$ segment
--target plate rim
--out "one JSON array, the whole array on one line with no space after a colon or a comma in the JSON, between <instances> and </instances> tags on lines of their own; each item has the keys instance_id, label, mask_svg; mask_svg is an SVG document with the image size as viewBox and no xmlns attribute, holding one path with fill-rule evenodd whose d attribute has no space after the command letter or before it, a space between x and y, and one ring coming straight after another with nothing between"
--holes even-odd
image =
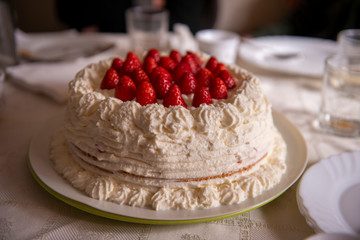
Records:
<instances>
[{"instance_id":1,"label":"plate rim","mask_svg":"<svg viewBox=\"0 0 360 240\"><path fill-rule=\"evenodd\" d=\"M307 223L318 233L324 232L325 233L336 233L324 225L320 218L315 215L316 214L311 214L311 210L315 207L305 203L307 202L304 200L308 198L303 195L305 189L304 182L309 178L311 178L314 171L325 170L323 169L329 168L329 165L345 161L343 157L346 156L353 156L357 153L360 157L360 149L355 151L348 151L336 154L331 155L322 159L309 167L303 174L301 178L297 187L296 193L297 203L300 211L306 220ZM345 222L347 228L341 233L353 234L357 234L345 220L344 220L342 215L337 217ZM348 179L348 175L342 174L344 177L344 181ZM352 157L351 161L360 161L360 158L357 160ZM356 184L360 184L360 180L358 183L355 179ZM353 185L349 185L350 189Z\"/></svg>"},{"instance_id":2,"label":"plate rim","mask_svg":"<svg viewBox=\"0 0 360 240\"><path fill-rule=\"evenodd\" d=\"M34 142L43 134L45 129L49 130L49 128L45 128L32 138L28 150L28 166L31 173L34 178L45 190L58 199L74 207L86 212L99 216L111 219L134 223L155 224L167 225L182 224L188 224L206 222L227 218L251 211L264 205L272 201L281 195L295 183L302 175L307 165L308 159L308 151L305 139L299 130L285 117L273 109L274 122L285 123L286 126L278 126L279 131L284 134L282 131L291 129L291 136L301 142L302 146L301 150L297 151L302 151L304 156L298 169L296 169L295 174L289 178L285 178L285 180L289 181L281 190L260 202L256 202L256 198L260 197L262 194L255 198L247 199L250 201L255 201L246 208L234 210L228 211L228 213L199 217L177 219L145 218L137 217L133 215L123 215L107 211L101 207L95 206L88 202L78 201L57 191L44 181L36 166L34 163L34 156L32 156L32 151L34 151ZM233 206L234 209L240 204L236 204L228 206L223 206L230 208ZM197 211L195 210L167 210L170 211ZM276 186L264 192L271 192ZM136 208L134 207L120 205L120 208L125 207ZM49 136L55 131L47 131ZM70 184L66 181L68 187L73 188ZM105 202L98 200L89 198L98 202ZM212 209L201 209L203 211L210 210ZM41 161L51 161L50 159L44 160ZM283 177L280 182L285 181ZM290 160L287 156L287 162ZM154 214L158 212L154 210ZM47 152L50 152L47 147Z\"/></svg>"},{"instance_id":3,"label":"plate rim","mask_svg":"<svg viewBox=\"0 0 360 240\"><path fill-rule=\"evenodd\" d=\"M322 71L313 71L315 72L308 71L306 72L298 70L298 71L287 68L285 66L281 68L274 66L270 64L262 63L256 60L259 51L253 51L248 49L256 48L255 44L273 46L273 41L285 42L289 40L298 42L300 41L307 45L311 43L319 45L324 49L326 48L330 49L330 45L332 45L331 48L333 48L329 55L335 53L337 46L335 41L328 39L319 38L302 36L286 35L272 35L270 36L261 36L250 39L249 41L254 41L254 43L243 41L240 46L238 50L238 54L240 58L249 63L262 69L276 72L281 73L299 75L318 78L322 76ZM293 63L292 65L290 60L290 66L295 66ZM320 43L327 44L324 46L320 44ZM270 41L265 43L264 40ZM254 57L248 57L252 55ZM295 46L297 44L292 44Z\"/></svg>"}]
</instances>

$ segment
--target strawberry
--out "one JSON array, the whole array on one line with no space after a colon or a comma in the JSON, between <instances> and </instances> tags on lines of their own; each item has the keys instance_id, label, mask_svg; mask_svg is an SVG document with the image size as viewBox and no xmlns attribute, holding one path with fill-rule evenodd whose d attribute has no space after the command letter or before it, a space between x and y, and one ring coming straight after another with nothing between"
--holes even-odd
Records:
<instances>
[{"instance_id":1,"label":"strawberry","mask_svg":"<svg viewBox=\"0 0 360 240\"><path fill-rule=\"evenodd\" d=\"M111 89L115 88L118 83L120 78L118 73L117 72L114 68L111 68L107 70L102 80L100 88L103 89Z\"/></svg>"},{"instance_id":2,"label":"strawberry","mask_svg":"<svg viewBox=\"0 0 360 240\"><path fill-rule=\"evenodd\" d=\"M121 71L121 75L125 75L132 76L132 72L137 68L142 66L140 65L142 65L140 60L135 53L131 52L129 52L123 64Z\"/></svg>"},{"instance_id":3,"label":"strawberry","mask_svg":"<svg viewBox=\"0 0 360 240\"><path fill-rule=\"evenodd\" d=\"M136 86L137 85L141 82L144 81L150 82L148 75L147 75L143 69L139 67L134 70L132 76L133 74L133 80Z\"/></svg>"},{"instance_id":4,"label":"strawberry","mask_svg":"<svg viewBox=\"0 0 360 240\"><path fill-rule=\"evenodd\" d=\"M172 83L166 75L159 75L153 83L154 89L155 87L156 94L158 99L163 99L166 94L169 90L172 84Z\"/></svg>"},{"instance_id":5,"label":"strawberry","mask_svg":"<svg viewBox=\"0 0 360 240\"><path fill-rule=\"evenodd\" d=\"M111 68L113 68L120 74L124 61L122 59L118 58L114 58L111 65Z\"/></svg>"},{"instance_id":6,"label":"strawberry","mask_svg":"<svg viewBox=\"0 0 360 240\"><path fill-rule=\"evenodd\" d=\"M151 74L152 70L158 66L158 65L156 61L153 57L149 56L150 57L146 57L144 61L143 68L145 72L149 75Z\"/></svg>"},{"instance_id":7,"label":"strawberry","mask_svg":"<svg viewBox=\"0 0 360 240\"><path fill-rule=\"evenodd\" d=\"M216 72L217 67L219 63L216 57L212 56L207 62L205 67L210 70L213 74Z\"/></svg>"},{"instance_id":8,"label":"strawberry","mask_svg":"<svg viewBox=\"0 0 360 240\"><path fill-rule=\"evenodd\" d=\"M185 94L189 94L194 93L197 87L197 82L193 73L191 72L187 72L183 74L181 78L178 82L178 84L182 93Z\"/></svg>"},{"instance_id":9,"label":"strawberry","mask_svg":"<svg viewBox=\"0 0 360 240\"><path fill-rule=\"evenodd\" d=\"M171 73L176 66L176 64L170 57L166 56L162 56L159 61L159 65L166 69L167 71Z\"/></svg>"},{"instance_id":10,"label":"strawberry","mask_svg":"<svg viewBox=\"0 0 360 240\"><path fill-rule=\"evenodd\" d=\"M182 56L180 52L176 50L172 50L169 55L171 59L174 59L172 60L176 63L174 64L179 64L182 58Z\"/></svg>"},{"instance_id":11,"label":"strawberry","mask_svg":"<svg viewBox=\"0 0 360 240\"><path fill-rule=\"evenodd\" d=\"M184 56L183 57L181 61L182 62L188 63L192 72L195 74L197 72L198 68L198 66L196 62L193 57L189 54L187 54Z\"/></svg>"},{"instance_id":12,"label":"strawberry","mask_svg":"<svg viewBox=\"0 0 360 240\"><path fill-rule=\"evenodd\" d=\"M204 63L203 62L198 55L191 51L187 51L187 55L188 54L194 59L196 63L198 68L201 68L202 67Z\"/></svg>"},{"instance_id":13,"label":"strawberry","mask_svg":"<svg viewBox=\"0 0 360 240\"><path fill-rule=\"evenodd\" d=\"M212 98L210 93L208 89L204 87L199 87L196 91L193 98L192 106L197 107L204 103L207 104L212 104Z\"/></svg>"},{"instance_id":14,"label":"strawberry","mask_svg":"<svg viewBox=\"0 0 360 240\"><path fill-rule=\"evenodd\" d=\"M136 88L135 84L131 79L131 78L125 75L123 76L121 76L117 85L115 89L115 97L123 101L130 101L135 98L136 94Z\"/></svg>"},{"instance_id":15,"label":"strawberry","mask_svg":"<svg viewBox=\"0 0 360 240\"><path fill-rule=\"evenodd\" d=\"M182 97L180 89L178 85L174 84L170 87L170 89L169 90L164 97L163 104L166 107L179 105L184 107L186 108L187 106Z\"/></svg>"},{"instance_id":16,"label":"strawberry","mask_svg":"<svg viewBox=\"0 0 360 240\"><path fill-rule=\"evenodd\" d=\"M226 70L222 70L219 74L219 76L224 82L228 89L231 89L235 87L236 85L234 78L232 77L230 73Z\"/></svg>"},{"instance_id":17,"label":"strawberry","mask_svg":"<svg viewBox=\"0 0 360 240\"><path fill-rule=\"evenodd\" d=\"M172 77L174 82L177 83L185 72L191 72L191 69L189 64L184 62L180 62L174 69L172 73Z\"/></svg>"},{"instance_id":18,"label":"strawberry","mask_svg":"<svg viewBox=\"0 0 360 240\"><path fill-rule=\"evenodd\" d=\"M228 71L227 67L222 63L219 63L217 66L216 71L215 69L214 77L218 77L220 72L223 70L224 70Z\"/></svg>"},{"instance_id":19,"label":"strawberry","mask_svg":"<svg viewBox=\"0 0 360 240\"><path fill-rule=\"evenodd\" d=\"M140 105L144 106L148 104L156 103L156 94L155 90L151 84L150 82L143 81L142 83L141 81L136 89L136 100Z\"/></svg>"},{"instance_id":20,"label":"strawberry","mask_svg":"<svg viewBox=\"0 0 360 240\"><path fill-rule=\"evenodd\" d=\"M128 53L125 60L131 60L135 62L136 64L141 65L141 61L137 55L133 52L129 51L131 52L128 52Z\"/></svg>"},{"instance_id":21,"label":"strawberry","mask_svg":"<svg viewBox=\"0 0 360 240\"><path fill-rule=\"evenodd\" d=\"M157 62L159 62L160 58L160 55L157 49L155 48L151 49L147 52L147 53L145 57L145 59L148 57L150 57L155 58L153 59Z\"/></svg>"},{"instance_id":22,"label":"strawberry","mask_svg":"<svg viewBox=\"0 0 360 240\"><path fill-rule=\"evenodd\" d=\"M196 74L196 77L195 75L198 85L198 86L207 87L205 88L209 87L210 82L213 81L214 77L212 73L209 69L205 68L201 68Z\"/></svg>"},{"instance_id":23,"label":"strawberry","mask_svg":"<svg viewBox=\"0 0 360 240\"><path fill-rule=\"evenodd\" d=\"M151 72L150 79L151 83L154 84L156 83L159 77L163 78L167 78L170 82L171 84L172 82L172 77L170 73L164 68L160 66L158 66Z\"/></svg>"},{"instance_id":24,"label":"strawberry","mask_svg":"<svg viewBox=\"0 0 360 240\"><path fill-rule=\"evenodd\" d=\"M209 90L211 94L211 96L215 99L223 99L227 98L227 88L224 82L221 78L217 77L210 83L210 85Z\"/></svg>"}]
</instances>

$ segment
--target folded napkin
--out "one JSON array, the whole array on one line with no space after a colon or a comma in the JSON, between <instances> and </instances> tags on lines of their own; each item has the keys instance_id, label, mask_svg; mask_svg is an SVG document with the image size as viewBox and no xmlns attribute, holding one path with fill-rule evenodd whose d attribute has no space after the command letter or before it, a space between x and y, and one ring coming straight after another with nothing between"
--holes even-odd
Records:
<instances>
[{"instance_id":1,"label":"folded napkin","mask_svg":"<svg viewBox=\"0 0 360 240\"><path fill-rule=\"evenodd\" d=\"M188 26L184 24L179 23L175 23L173 28L174 30L173 34L170 35L169 43L169 47L172 49L176 49L182 53L184 53L188 50L195 51L195 52L199 50L198 45L198 44Z\"/></svg>"},{"instance_id":2,"label":"folded napkin","mask_svg":"<svg viewBox=\"0 0 360 240\"><path fill-rule=\"evenodd\" d=\"M35 63L23 64L18 66L7 68L7 72L10 76L10 80L27 89L36 92L45 94L60 103L66 102L67 98L68 84L74 77L77 72L87 64L83 59L74 62L52 63Z\"/></svg>"}]
</instances>

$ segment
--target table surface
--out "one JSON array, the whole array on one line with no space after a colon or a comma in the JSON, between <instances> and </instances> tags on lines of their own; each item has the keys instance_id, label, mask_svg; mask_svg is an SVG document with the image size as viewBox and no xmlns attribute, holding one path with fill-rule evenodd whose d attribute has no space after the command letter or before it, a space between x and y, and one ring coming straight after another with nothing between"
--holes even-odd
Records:
<instances>
[{"instance_id":1,"label":"table surface","mask_svg":"<svg viewBox=\"0 0 360 240\"><path fill-rule=\"evenodd\" d=\"M4 102L1 106L0 125L0 239L146 239L168 239L191 240L218 239L303 239L315 233L307 224L304 217L299 212L296 199L297 182L277 199L259 208L237 216L207 223L168 226L136 224L107 219L84 212L66 204L46 192L34 179L27 166L27 156L30 139L42 128L43 123L55 116L63 113L66 105L57 103L46 96L30 92L8 80L4 82L3 90ZM326 157L343 152L359 150L360 138L342 138L325 133L316 128L315 122L320 103L320 97L321 79L287 75L261 70L238 59L238 64L252 72L260 78L263 89L272 104L273 108L285 116L299 128L307 142L309 154L309 162L308 167Z\"/></svg>"}]
</instances>

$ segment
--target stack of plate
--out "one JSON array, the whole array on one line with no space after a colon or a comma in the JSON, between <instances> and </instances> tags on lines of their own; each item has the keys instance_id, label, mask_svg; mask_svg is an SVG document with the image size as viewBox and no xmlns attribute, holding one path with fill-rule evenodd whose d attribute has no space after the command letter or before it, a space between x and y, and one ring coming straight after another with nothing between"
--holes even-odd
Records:
<instances>
[{"instance_id":1,"label":"stack of plate","mask_svg":"<svg viewBox=\"0 0 360 240\"><path fill-rule=\"evenodd\" d=\"M309 225L317 232L344 234L349 234L360 239L360 151L349 153L344 153L327 158L322 160L308 169L303 176L299 185L297 193L297 197L299 209L306 219Z\"/></svg>"}]
</instances>

